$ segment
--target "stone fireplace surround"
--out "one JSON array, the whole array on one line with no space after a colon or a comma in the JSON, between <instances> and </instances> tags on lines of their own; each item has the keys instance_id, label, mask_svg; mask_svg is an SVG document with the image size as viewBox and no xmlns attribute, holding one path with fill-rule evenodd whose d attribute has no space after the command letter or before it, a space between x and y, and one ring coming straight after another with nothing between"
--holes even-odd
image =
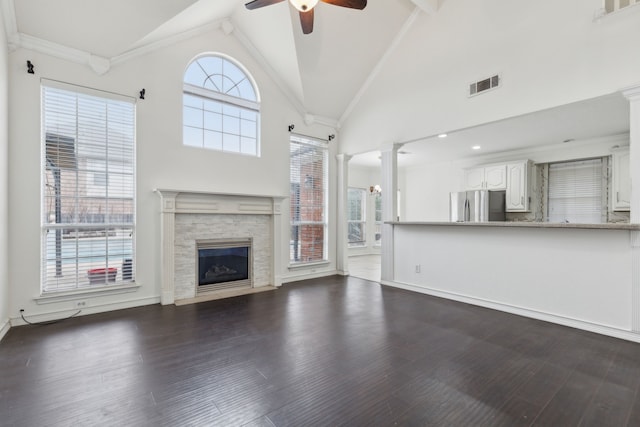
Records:
<instances>
[{"instance_id":1,"label":"stone fireplace surround","mask_svg":"<svg viewBox=\"0 0 640 427\"><path fill-rule=\"evenodd\" d=\"M192 299L196 296L195 269L195 241L200 239L253 238L253 254L254 288L272 285L276 287L281 285L281 278L276 273L280 264L281 234L281 204L284 196L272 196L155 189L161 200L161 261L162 265L161 282L161 303L165 305Z\"/></svg>"}]
</instances>

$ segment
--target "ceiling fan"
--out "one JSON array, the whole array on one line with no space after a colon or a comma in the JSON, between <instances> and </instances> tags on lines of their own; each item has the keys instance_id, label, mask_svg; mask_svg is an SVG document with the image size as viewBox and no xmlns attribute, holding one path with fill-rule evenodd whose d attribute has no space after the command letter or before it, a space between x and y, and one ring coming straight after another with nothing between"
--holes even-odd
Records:
<instances>
[{"instance_id":1,"label":"ceiling fan","mask_svg":"<svg viewBox=\"0 0 640 427\"><path fill-rule=\"evenodd\" d=\"M302 29L304 34L308 34L313 31L314 15L314 8L319 1L330 4L343 7L362 10L367 6L367 0L289 0L290 2L299 12ZM279 3L286 0L254 0L245 4L246 8L251 10Z\"/></svg>"}]
</instances>

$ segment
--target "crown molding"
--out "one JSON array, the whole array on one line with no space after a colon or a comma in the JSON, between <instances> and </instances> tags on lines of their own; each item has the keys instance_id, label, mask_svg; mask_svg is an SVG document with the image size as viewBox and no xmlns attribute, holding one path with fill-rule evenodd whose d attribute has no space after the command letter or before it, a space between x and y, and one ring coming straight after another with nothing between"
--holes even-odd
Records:
<instances>
[{"instance_id":1,"label":"crown molding","mask_svg":"<svg viewBox=\"0 0 640 427\"><path fill-rule=\"evenodd\" d=\"M439 7L438 0L411 0L412 2L424 12L428 14L435 14L438 10Z\"/></svg>"},{"instance_id":2,"label":"crown molding","mask_svg":"<svg viewBox=\"0 0 640 427\"><path fill-rule=\"evenodd\" d=\"M1 0L0 5L0 11L2 14L9 50L14 51L20 46L20 36L18 32L15 10L14 0Z\"/></svg>"},{"instance_id":3,"label":"crown molding","mask_svg":"<svg viewBox=\"0 0 640 427\"><path fill-rule=\"evenodd\" d=\"M139 57L149 54L155 51L189 39L221 28L226 19L221 19L183 32L168 36L159 40L141 46L130 50L122 54L116 56L111 59L112 65L118 65L133 59Z\"/></svg>"},{"instance_id":4,"label":"crown molding","mask_svg":"<svg viewBox=\"0 0 640 427\"><path fill-rule=\"evenodd\" d=\"M400 44L409 30L413 25L422 11L421 7L416 6L399 31L383 55L372 69L370 73L343 113L338 122L338 127L342 126L361 99L390 57Z\"/></svg>"},{"instance_id":5,"label":"crown molding","mask_svg":"<svg viewBox=\"0 0 640 427\"><path fill-rule=\"evenodd\" d=\"M25 34L19 32L19 47L31 50L76 63L89 66L95 72L100 75L105 74L111 68L111 63L109 59L80 50Z\"/></svg>"}]
</instances>

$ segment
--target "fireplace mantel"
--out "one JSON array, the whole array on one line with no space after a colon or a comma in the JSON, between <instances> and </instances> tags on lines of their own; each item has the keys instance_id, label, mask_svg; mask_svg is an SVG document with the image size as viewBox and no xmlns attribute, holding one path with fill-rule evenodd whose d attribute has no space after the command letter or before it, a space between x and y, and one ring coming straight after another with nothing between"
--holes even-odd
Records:
<instances>
[{"instance_id":1,"label":"fireplace mantel","mask_svg":"<svg viewBox=\"0 0 640 427\"><path fill-rule=\"evenodd\" d=\"M277 287L281 285L280 269L281 259L281 207L284 196L242 194L234 193L216 193L200 191L165 189L155 189L161 200L161 257L162 269L161 282L162 286L161 297L161 304L166 305L175 303L175 215L180 214L230 215L265 215L271 218L273 235L270 247L271 251L271 285Z\"/></svg>"}]
</instances>

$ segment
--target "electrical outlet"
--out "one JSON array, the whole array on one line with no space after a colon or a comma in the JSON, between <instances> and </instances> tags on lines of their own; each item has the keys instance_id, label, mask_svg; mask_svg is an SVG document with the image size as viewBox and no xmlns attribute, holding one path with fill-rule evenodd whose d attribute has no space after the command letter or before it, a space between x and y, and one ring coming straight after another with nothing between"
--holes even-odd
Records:
<instances>
[{"instance_id":1,"label":"electrical outlet","mask_svg":"<svg viewBox=\"0 0 640 427\"><path fill-rule=\"evenodd\" d=\"M85 308L87 305L87 301L85 300L75 301L75 308Z\"/></svg>"},{"instance_id":2,"label":"electrical outlet","mask_svg":"<svg viewBox=\"0 0 640 427\"><path fill-rule=\"evenodd\" d=\"M416 273L420 273L421 271L421 265L419 264L415 266L415 271Z\"/></svg>"}]
</instances>

